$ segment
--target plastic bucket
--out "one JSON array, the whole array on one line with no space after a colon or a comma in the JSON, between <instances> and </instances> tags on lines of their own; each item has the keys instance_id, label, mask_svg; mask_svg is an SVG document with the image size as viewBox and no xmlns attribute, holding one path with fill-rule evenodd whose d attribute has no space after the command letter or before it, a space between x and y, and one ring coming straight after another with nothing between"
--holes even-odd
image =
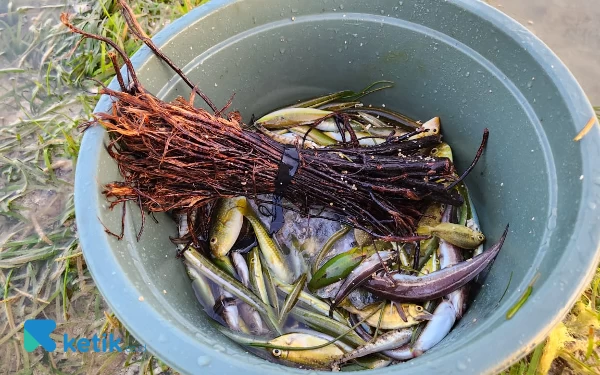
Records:
<instances>
[{"instance_id":1,"label":"plastic bucket","mask_svg":"<svg viewBox=\"0 0 600 375\"><path fill-rule=\"evenodd\" d=\"M343 89L359 89L374 81L384 79L395 81L396 87L367 97L367 103L381 104L421 120L440 115L445 139L454 147L457 166L463 171L471 161L486 126L491 130L486 154L467 180L489 243L495 242L508 222L512 227L486 282L467 313L447 337L423 356L402 364L369 372L379 374L408 370L414 374L445 373L496 373L532 350L567 312L590 279L600 255L600 132L596 126L580 143L572 141L575 134L594 115L591 106L572 75L551 51L523 27L483 2L464 0L445 1L431 0L376 1L341 0L212 0L168 26L153 39L216 103L224 103L235 92L234 106L248 120L252 114L260 115L285 103ZM129 331L161 359L183 373L222 374L237 371L260 375L307 372L270 363L252 355L211 328L194 295L181 261L176 258L168 236L176 234L174 223L166 216L157 215L159 223L147 219L143 238L138 243L134 236L142 221L134 204L127 211L124 240L119 241L105 233L102 222L117 233L120 229L120 208L109 212L101 185L119 179L117 168L105 151L106 132L99 126L85 132L76 172L76 210L78 227L87 265L103 296ZM167 66L157 60L147 48L140 49L132 59L145 88L168 100L190 92ZM537 272L541 273L529 300L510 321L505 316ZM110 99L103 96L95 111L109 111ZM512 281L504 298L499 302L512 274Z\"/></svg>"}]
</instances>

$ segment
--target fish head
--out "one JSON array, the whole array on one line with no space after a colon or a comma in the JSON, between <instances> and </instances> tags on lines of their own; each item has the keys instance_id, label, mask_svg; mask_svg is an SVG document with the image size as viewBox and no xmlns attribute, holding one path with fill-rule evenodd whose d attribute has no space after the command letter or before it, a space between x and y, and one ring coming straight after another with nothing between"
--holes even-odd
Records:
<instances>
[{"instance_id":1,"label":"fish head","mask_svg":"<svg viewBox=\"0 0 600 375\"><path fill-rule=\"evenodd\" d=\"M271 349L271 355L279 359L301 364L306 364L317 363L323 360L321 358L327 354L327 350L286 350L286 348L306 348L320 345L325 343L328 341L313 335L302 333L287 333L269 341L270 344L278 347Z\"/></svg>"},{"instance_id":2,"label":"fish head","mask_svg":"<svg viewBox=\"0 0 600 375\"><path fill-rule=\"evenodd\" d=\"M283 360L287 359L289 352L288 350L284 350L277 348L271 350L271 354L275 357Z\"/></svg>"},{"instance_id":3,"label":"fish head","mask_svg":"<svg viewBox=\"0 0 600 375\"><path fill-rule=\"evenodd\" d=\"M431 320L433 316L433 315L422 307L422 306L414 304L409 304L408 307L407 311L408 315L412 316L416 321Z\"/></svg>"},{"instance_id":4,"label":"fish head","mask_svg":"<svg viewBox=\"0 0 600 375\"><path fill-rule=\"evenodd\" d=\"M209 241L211 253L218 257L226 256L229 252L233 246L235 242L235 238L232 240L228 239L226 235L220 235L218 231L213 235L211 235Z\"/></svg>"},{"instance_id":5,"label":"fish head","mask_svg":"<svg viewBox=\"0 0 600 375\"><path fill-rule=\"evenodd\" d=\"M429 135L434 134L438 134L440 130L440 118L438 117L434 117L428 121L423 124L422 127L424 129L431 134L426 134Z\"/></svg>"},{"instance_id":6,"label":"fish head","mask_svg":"<svg viewBox=\"0 0 600 375\"><path fill-rule=\"evenodd\" d=\"M420 138L428 136L437 135L440 133L440 128L441 126L439 117L434 117L420 126L421 133L414 135L408 139L413 140Z\"/></svg>"},{"instance_id":7,"label":"fish head","mask_svg":"<svg viewBox=\"0 0 600 375\"><path fill-rule=\"evenodd\" d=\"M476 231L473 235L475 241L479 241L477 242L482 243L485 241L485 235L483 233Z\"/></svg>"},{"instance_id":8,"label":"fish head","mask_svg":"<svg viewBox=\"0 0 600 375\"><path fill-rule=\"evenodd\" d=\"M210 230L209 237L209 244L211 252L214 256L221 257L227 255L237 240L239 236L243 226L244 219L236 200L230 199L218 204L212 222L214 223Z\"/></svg>"}]
</instances>

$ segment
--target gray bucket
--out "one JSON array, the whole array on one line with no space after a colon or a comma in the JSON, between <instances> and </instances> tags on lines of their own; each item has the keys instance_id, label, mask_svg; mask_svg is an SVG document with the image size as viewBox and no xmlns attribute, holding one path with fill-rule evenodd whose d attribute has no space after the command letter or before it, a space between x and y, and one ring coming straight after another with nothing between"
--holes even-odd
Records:
<instances>
[{"instance_id":1,"label":"gray bucket","mask_svg":"<svg viewBox=\"0 0 600 375\"><path fill-rule=\"evenodd\" d=\"M600 237L600 132L596 126L579 144L572 139L593 115L592 108L572 75L551 51L523 27L481 1L385 0L374 2L354 0L212 0L167 27L153 39L174 62L217 103L224 104L235 92L234 108L239 109L246 120L296 100L344 89L357 90L381 78L394 81L396 87L367 97L366 102L385 106L422 120L441 116L444 139L454 146L456 163L460 171L468 167L486 126L490 129L490 139L484 156L467 180L489 244L497 240L508 222L511 230L482 290L462 320L442 342L418 359L369 373L378 374L406 371L415 374L446 373L497 373L533 349L565 315L589 281L598 261ZM77 223L87 265L103 296L129 331L163 361L183 373L223 374L241 371L245 374L278 375L282 372L303 374L307 371L274 365L252 355L211 328L194 295L181 261L175 258L169 236L177 234L173 222L165 215L157 215L158 224L149 218L141 241L134 239L142 220L135 205L128 206L124 238L121 242L105 234L102 222L117 233L120 229L120 208L109 212L101 185L120 178L115 164L105 152L106 132L99 126L85 132L76 172L76 205ZM159 61L144 47L132 59L145 88L167 100L190 92L167 66ZM504 317L538 271L540 275L529 300L510 321ZM110 99L103 96L95 110L110 111ZM512 274L512 281L504 298L499 302Z\"/></svg>"}]
</instances>

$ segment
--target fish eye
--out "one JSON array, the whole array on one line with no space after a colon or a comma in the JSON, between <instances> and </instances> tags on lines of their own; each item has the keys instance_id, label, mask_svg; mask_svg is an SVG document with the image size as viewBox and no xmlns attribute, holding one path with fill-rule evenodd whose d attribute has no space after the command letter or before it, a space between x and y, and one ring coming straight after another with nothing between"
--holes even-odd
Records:
<instances>
[{"instance_id":1,"label":"fish eye","mask_svg":"<svg viewBox=\"0 0 600 375\"><path fill-rule=\"evenodd\" d=\"M215 244L216 244L218 240L217 241L217 237L212 237L210 241L210 243L214 245Z\"/></svg>"},{"instance_id":2,"label":"fish eye","mask_svg":"<svg viewBox=\"0 0 600 375\"><path fill-rule=\"evenodd\" d=\"M482 239L483 241L484 237L483 235L479 235L478 237L481 241Z\"/></svg>"},{"instance_id":3,"label":"fish eye","mask_svg":"<svg viewBox=\"0 0 600 375\"><path fill-rule=\"evenodd\" d=\"M431 150L431 154L435 155L438 154L439 150L437 148L434 148Z\"/></svg>"},{"instance_id":4,"label":"fish eye","mask_svg":"<svg viewBox=\"0 0 600 375\"><path fill-rule=\"evenodd\" d=\"M423 311L423 307L422 306L418 306L417 305L416 310L419 312Z\"/></svg>"},{"instance_id":5,"label":"fish eye","mask_svg":"<svg viewBox=\"0 0 600 375\"><path fill-rule=\"evenodd\" d=\"M273 348L272 353L275 357L277 357L281 356L282 352L280 349L274 349Z\"/></svg>"}]
</instances>

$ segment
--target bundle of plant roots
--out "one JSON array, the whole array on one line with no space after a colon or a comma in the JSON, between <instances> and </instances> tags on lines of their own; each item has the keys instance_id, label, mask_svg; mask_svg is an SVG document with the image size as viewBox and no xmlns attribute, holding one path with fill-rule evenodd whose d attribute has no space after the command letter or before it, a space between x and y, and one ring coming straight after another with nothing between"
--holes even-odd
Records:
<instances>
[{"instance_id":1,"label":"bundle of plant roots","mask_svg":"<svg viewBox=\"0 0 600 375\"><path fill-rule=\"evenodd\" d=\"M391 136L378 146L360 147L347 117L336 112L332 115L340 129L350 134L349 140L338 146L312 149L303 148L301 143L296 145L298 165L297 170L285 188L279 187L283 155L290 146L281 144L243 124L238 112L225 113L229 104L220 110L162 53L143 32L127 4L121 1L125 17L133 34L139 38L176 72L193 89L190 99L179 98L169 103L157 98L142 87L127 55L111 40L75 28L64 13L60 20L72 30L86 37L98 39L112 46L125 62L129 78L128 83L119 72L117 58L111 55L122 91L103 88L102 93L113 97L112 113L98 113L94 121L105 127L112 138L106 149L118 164L123 181L106 184L105 195L111 199L112 206L125 201L134 201L150 212L191 211L211 204L220 198L242 196L256 199L280 191L286 208L306 213L315 208L325 209L329 217L389 240L415 240L411 236L427 204L435 201L460 205L463 198L451 187L459 179L450 159L425 156L422 151L440 144L440 134L422 134L423 128L401 136ZM195 95L201 96L213 112L193 106Z\"/></svg>"}]
</instances>

